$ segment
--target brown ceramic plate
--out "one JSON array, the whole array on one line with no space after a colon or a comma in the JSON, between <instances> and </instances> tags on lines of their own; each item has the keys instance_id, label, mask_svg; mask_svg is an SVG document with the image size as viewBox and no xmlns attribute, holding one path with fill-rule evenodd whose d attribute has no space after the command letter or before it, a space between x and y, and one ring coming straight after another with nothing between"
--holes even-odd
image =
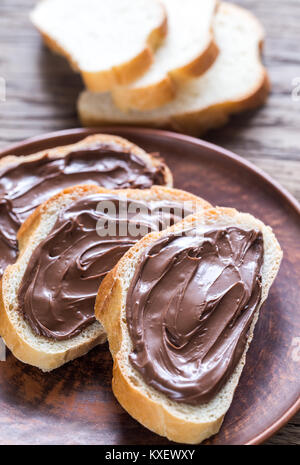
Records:
<instances>
[{"instance_id":1,"label":"brown ceramic plate","mask_svg":"<svg viewBox=\"0 0 300 465\"><path fill-rule=\"evenodd\" d=\"M251 213L272 226L285 253L280 272L263 307L255 332L255 336L247 356L247 361L231 406L219 434L207 442L211 444L257 444L266 440L296 413L300 406L300 366L299 355L300 317L299 307L300 297L300 208L295 199L265 174L239 157L223 149L203 141L186 136L158 130L113 127L105 128L103 132L120 135L129 139L151 152L160 152L174 173L174 185L203 197L214 204L233 207ZM112 364L107 345L93 349L88 355L45 375L37 369L23 364L8 353L7 361L0 364L0 405L1 443L27 444L170 444L167 440L152 433L138 424L119 406L111 391ZM9 154L24 155L43 149L75 142L89 134L102 131L74 129L35 138L16 145L0 153L0 157Z\"/></svg>"}]
</instances>

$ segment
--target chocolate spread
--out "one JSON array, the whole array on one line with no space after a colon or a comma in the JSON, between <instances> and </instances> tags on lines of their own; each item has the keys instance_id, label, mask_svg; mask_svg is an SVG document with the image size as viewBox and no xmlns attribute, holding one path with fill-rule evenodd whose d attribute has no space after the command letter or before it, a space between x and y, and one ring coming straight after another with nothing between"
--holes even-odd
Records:
<instances>
[{"instance_id":1,"label":"chocolate spread","mask_svg":"<svg viewBox=\"0 0 300 465\"><path fill-rule=\"evenodd\" d=\"M94 322L94 309L95 297L102 279L116 264L126 251L144 235L149 232L162 230L180 220L192 211L182 211L182 204L174 202L158 201L149 204L141 201L135 201L110 194L94 194L73 202L70 206L61 211L52 230L33 252L21 284L18 298L20 310L32 328L37 334L58 340L67 339L77 334L88 325Z\"/></svg>"},{"instance_id":2,"label":"chocolate spread","mask_svg":"<svg viewBox=\"0 0 300 465\"><path fill-rule=\"evenodd\" d=\"M200 233L195 229L191 229L181 236L171 235L160 238L144 252L137 267L127 295L127 321L133 347L130 357L131 364L140 373L147 384L155 388L172 400L193 405L209 401L216 395L229 378L241 357L246 345L249 328L261 298L261 271L264 250L262 232L254 230L243 230L236 227L229 227L222 229L214 229L207 227Z\"/></svg>"},{"instance_id":3,"label":"chocolate spread","mask_svg":"<svg viewBox=\"0 0 300 465\"><path fill-rule=\"evenodd\" d=\"M153 184L164 185L164 165L160 164L156 167L146 165L140 158L131 153L122 153L117 145L111 144L107 145L98 143L88 149L77 150L67 155L53 158L46 155L35 161L24 161L20 164L16 163L6 167L0 168L0 278L7 265L15 262L18 253L16 237L17 231L22 223L37 206L54 194L67 187L78 184L89 183L98 184L109 189L126 188L150 188Z\"/></svg>"}]
</instances>

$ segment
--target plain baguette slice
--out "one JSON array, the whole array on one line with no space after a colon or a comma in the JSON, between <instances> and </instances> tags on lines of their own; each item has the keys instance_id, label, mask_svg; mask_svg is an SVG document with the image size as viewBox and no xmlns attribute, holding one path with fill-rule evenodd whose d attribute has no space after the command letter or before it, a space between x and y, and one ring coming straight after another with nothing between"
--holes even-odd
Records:
<instances>
[{"instance_id":1,"label":"plain baguette slice","mask_svg":"<svg viewBox=\"0 0 300 465\"><path fill-rule=\"evenodd\" d=\"M182 80L194 78L204 74L214 62L218 54L218 49L214 41L212 25L218 4L218 0L161 0L165 8L168 19L168 33L164 43L156 50L155 59L151 66L142 77L127 86L117 86L112 89L112 96L115 103L121 110L133 109L144 110L152 110L165 104L173 99Z\"/></svg>"},{"instance_id":2,"label":"plain baguette slice","mask_svg":"<svg viewBox=\"0 0 300 465\"><path fill-rule=\"evenodd\" d=\"M143 74L149 67L153 60L153 53L165 37L167 30L167 18L163 7L158 0L41 0L31 14L31 21L40 32L46 44L54 51L65 56L76 70L80 71L88 90L101 92L107 91L117 84L128 84Z\"/></svg>"},{"instance_id":3,"label":"plain baguette slice","mask_svg":"<svg viewBox=\"0 0 300 465\"><path fill-rule=\"evenodd\" d=\"M94 134L87 137L76 143L57 147L40 151L31 155L19 156L9 155L0 159L0 169L10 165L16 165L37 160L43 158L46 154L49 159L61 158L61 157L66 156L72 152L92 148L98 145L102 145L108 149L120 151L120 152L131 153L140 158L148 167L158 167L163 163L159 158L147 153L143 149L124 138L117 136L106 134ZM163 162L164 186L173 187L173 178L170 169Z\"/></svg>"},{"instance_id":4,"label":"plain baguette slice","mask_svg":"<svg viewBox=\"0 0 300 465\"><path fill-rule=\"evenodd\" d=\"M196 444L218 432L223 420L224 416L229 408L242 371L245 364L246 354L253 336L254 329L260 309L255 314L244 353L234 372L221 390L210 402L197 406L176 403L145 383L142 377L130 364L129 355L132 350L132 344L126 323L126 295L140 257L145 250L159 238L172 232L179 232L193 226L200 227L205 224L214 227L236 226L248 229L256 228L262 231L264 242L264 260L262 272L262 295L260 307L267 297L270 288L278 272L282 256L282 251L270 227L266 226L260 221L249 214L240 213L234 209L222 208L207 209L198 215L188 217L173 227L162 232L149 234L142 239L126 253L113 270L106 277L102 283L96 300L95 313L107 333L110 349L114 360L113 377L112 385L114 394L122 406L139 422L154 432L176 442Z\"/></svg>"},{"instance_id":5,"label":"plain baguette slice","mask_svg":"<svg viewBox=\"0 0 300 465\"><path fill-rule=\"evenodd\" d=\"M126 113L119 110L114 104L110 94L92 94L86 91L81 94L78 101L78 107L79 115L83 125L92 126L111 124L130 124L146 126L167 128L194 135L200 135L210 128L217 127L227 122L231 114L256 107L264 103L269 92L269 82L267 73L261 62L261 51L264 35L261 25L251 13L230 3L222 3L218 10L215 21L215 39L220 51L219 55L212 67L202 76L191 80L181 85L174 100L168 104L156 110L143 112L132 110Z\"/></svg>"},{"instance_id":6,"label":"plain baguette slice","mask_svg":"<svg viewBox=\"0 0 300 465\"><path fill-rule=\"evenodd\" d=\"M150 201L163 200L170 200L180 202L191 202L191 206L195 211L210 207L207 202L191 194L179 190L156 186L146 190L131 189L109 190L93 185L82 185L68 188L56 195L36 209L32 214L23 224L18 233L18 240L20 253L17 262L13 265L7 267L2 279L0 293L0 333L7 346L18 359L25 363L31 364L45 371L49 371L57 368L67 362L85 354L95 346L106 341L106 336L100 323L96 321L85 329L78 335L73 337L68 340L58 341L42 336L38 336L31 328L18 309L18 290L21 284L24 273L34 251L40 242L48 236L57 220L59 213L74 201L92 194L101 193L125 196L130 199Z\"/></svg>"}]
</instances>

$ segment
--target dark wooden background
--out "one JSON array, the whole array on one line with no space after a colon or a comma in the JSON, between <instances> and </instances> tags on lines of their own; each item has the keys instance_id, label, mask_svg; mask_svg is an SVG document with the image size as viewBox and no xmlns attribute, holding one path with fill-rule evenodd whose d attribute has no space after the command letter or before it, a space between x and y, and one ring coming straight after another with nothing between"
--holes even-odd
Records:
<instances>
[{"instance_id":1,"label":"dark wooden background","mask_svg":"<svg viewBox=\"0 0 300 465\"><path fill-rule=\"evenodd\" d=\"M271 175L300 200L300 102L292 99L293 79L300 77L300 0L240 0L234 2L250 9L262 22L266 30L266 39L264 59L272 80L272 94L267 104L260 110L243 115L234 117L228 126L207 134L206 139L230 149L246 158ZM73 74L64 59L53 55L42 45L40 38L29 22L28 15L36 0L0 0L0 78L4 78L6 83L6 100L0 103L0 147L41 133L79 126L75 106L76 98L82 86L79 76ZM279 432L269 440L267 444L300 444L300 414L298 414Z\"/></svg>"}]
</instances>

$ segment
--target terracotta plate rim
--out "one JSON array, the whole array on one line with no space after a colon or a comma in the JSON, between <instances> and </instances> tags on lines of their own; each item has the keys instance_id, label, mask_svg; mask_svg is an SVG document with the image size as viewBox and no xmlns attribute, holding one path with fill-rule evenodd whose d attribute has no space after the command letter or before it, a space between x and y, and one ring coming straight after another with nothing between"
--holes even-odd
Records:
<instances>
[{"instance_id":1,"label":"terracotta plate rim","mask_svg":"<svg viewBox=\"0 0 300 465\"><path fill-rule=\"evenodd\" d=\"M68 137L87 136L96 133L108 133L112 132L118 134L118 130L125 138L127 132L129 138L131 133L141 134L145 134L164 137L166 139L175 139L207 149L217 153L224 158L232 160L239 165L262 179L288 202L300 217L300 205L295 197L270 176L250 162L231 151L212 143L190 136L164 130L148 128L127 126L102 126L94 128L76 128L57 131L43 134L29 138L17 143L8 146L0 150L0 158L10 154L14 155L14 151L29 147L34 144L41 142L50 142L56 140L56 145L60 144L58 139ZM300 408L300 397L296 402L292 403L285 413L262 432L258 434L244 445L256 445L260 444L268 439L282 427L297 413Z\"/></svg>"}]
</instances>

